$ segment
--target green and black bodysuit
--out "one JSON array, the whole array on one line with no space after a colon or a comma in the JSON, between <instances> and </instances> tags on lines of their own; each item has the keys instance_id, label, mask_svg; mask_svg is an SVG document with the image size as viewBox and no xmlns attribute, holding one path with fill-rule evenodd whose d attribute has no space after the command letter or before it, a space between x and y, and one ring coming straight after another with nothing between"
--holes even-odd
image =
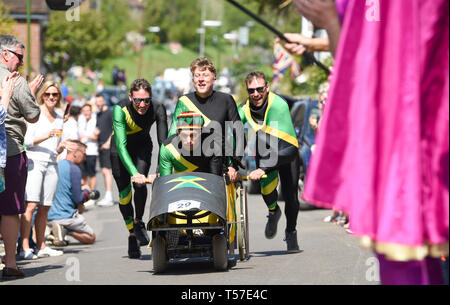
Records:
<instances>
[{"instance_id":1,"label":"green and black bodysuit","mask_svg":"<svg viewBox=\"0 0 450 305\"><path fill-rule=\"evenodd\" d=\"M131 203L132 199L131 186L131 177L138 173L147 176L151 165L151 161L153 146L150 134L151 127L156 121L158 143L160 146L167 137L168 130L165 106L152 102L146 114L140 115L134 108L131 101L127 100L115 105L113 109L113 131L114 145L111 145L111 156L112 170L119 192L120 210L126 223L127 228L131 233L133 230L133 222L134 218L141 220L144 213L147 194L147 186L134 184L134 200L136 211L136 217L134 217L134 211Z\"/></svg>"},{"instance_id":2,"label":"green and black bodysuit","mask_svg":"<svg viewBox=\"0 0 450 305\"><path fill-rule=\"evenodd\" d=\"M198 153L184 150L181 146L181 142L178 135L176 134L167 139L160 148L159 165L159 172L161 176L166 176L173 173L194 172L202 172L214 174L221 176L223 172L223 165L221 157L211 156L207 156L199 149Z\"/></svg>"},{"instance_id":3,"label":"green and black bodysuit","mask_svg":"<svg viewBox=\"0 0 450 305\"><path fill-rule=\"evenodd\" d=\"M270 91L265 102L261 107L257 108L248 100L238 108L241 119L244 124L248 123L251 129L248 141L256 141L256 159L257 167L265 171L268 177L260 180L261 188L261 193L266 204L269 209L273 210L278 208L277 202L278 196L277 188L280 176L283 195L285 200L285 212L287 219L287 231L291 232L295 230L299 204L297 194L297 185L299 176L298 151L299 146L292 120L288 104L279 96ZM252 134L254 139L250 139Z\"/></svg>"},{"instance_id":4,"label":"green and black bodysuit","mask_svg":"<svg viewBox=\"0 0 450 305\"><path fill-rule=\"evenodd\" d=\"M243 125L240 119L236 103L231 95L216 91L213 91L211 95L206 98L202 98L194 92L185 95L180 98L177 104L174 112L171 126L169 132L169 137L176 134L177 122L177 116L184 112L194 112L202 115L204 122L202 133L202 140L207 141L211 145L205 145L208 150L207 154L213 154L217 156L221 156L224 165L231 165L232 160L236 159L240 160L244 152L239 150L240 145L235 145L231 139L236 140L243 140ZM233 130L227 129L227 124L229 127L232 125ZM233 165L237 170L237 165Z\"/></svg>"}]
</instances>

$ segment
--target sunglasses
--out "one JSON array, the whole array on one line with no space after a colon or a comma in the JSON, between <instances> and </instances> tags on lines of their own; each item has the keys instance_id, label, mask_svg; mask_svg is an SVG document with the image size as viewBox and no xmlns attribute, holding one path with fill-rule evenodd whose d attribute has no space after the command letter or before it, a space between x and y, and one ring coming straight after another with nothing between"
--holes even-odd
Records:
<instances>
[{"instance_id":1,"label":"sunglasses","mask_svg":"<svg viewBox=\"0 0 450 305\"><path fill-rule=\"evenodd\" d=\"M253 94L256 90L259 93L264 93L266 86L262 86L264 87L251 88L247 88L247 90L249 94Z\"/></svg>"},{"instance_id":2,"label":"sunglasses","mask_svg":"<svg viewBox=\"0 0 450 305\"><path fill-rule=\"evenodd\" d=\"M20 54L17 53L11 50L7 49L6 50L10 52L16 56L17 56L17 57L21 63L22 62L23 62L24 55Z\"/></svg>"},{"instance_id":3,"label":"sunglasses","mask_svg":"<svg viewBox=\"0 0 450 305\"><path fill-rule=\"evenodd\" d=\"M59 93L44 93L44 97L48 97L47 98L51 96L54 97L59 97Z\"/></svg>"},{"instance_id":4,"label":"sunglasses","mask_svg":"<svg viewBox=\"0 0 450 305\"><path fill-rule=\"evenodd\" d=\"M146 104L150 104L152 100L152 98L151 97L147 98L136 98L132 97L133 101L136 105L140 105L141 102L144 102Z\"/></svg>"}]
</instances>

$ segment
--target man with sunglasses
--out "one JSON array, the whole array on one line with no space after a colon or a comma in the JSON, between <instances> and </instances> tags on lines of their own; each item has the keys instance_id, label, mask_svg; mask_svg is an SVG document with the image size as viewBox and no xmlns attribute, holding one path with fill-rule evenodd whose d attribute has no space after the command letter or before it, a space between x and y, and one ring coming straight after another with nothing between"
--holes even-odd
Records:
<instances>
[{"instance_id":1,"label":"man with sunglasses","mask_svg":"<svg viewBox=\"0 0 450 305\"><path fill-rule=\"evenodd\" d=\"M129 233L128 254L130 258L140 258L141 252L138 243L142 246L149 244L149 238L142 219L144 213L147 195L146 179L150 169L153 146L150 134L150 128L156 122L158 143L160 146L167 137L168 128L165 107L152 101L152 89L150 83L144 79L137 79L132 83L129 95L129 99L121 102L113 107L113 138L111 148L111 158L112 172L119 191L119 207ZM132 203L132 197L131 182L133 182L135 213Z\"/></svg>"},{"instance_id":2,"label":"man with sunglasses","mask_svg":"<svg viewBox=\"0 0 450 305\"><path fill-rule=\"evenodd\" d=\"M257 169L249 173L249 180L260 181L262 197L269 210L268 220L265 230L265 236L269 239L274 238L277 231L277 225L282 213L277 203L278 195L277 189L279 176L280 176L282 192L285 200L285 214L287 222L285 233L285 239L288 253L299 253L296 228L299 205L297 194L297 186L299 175L299 166L298 143L288 105L281 97L271 92L264 73L260 72L252 72L247 76L245 81L249 97L247 101L239 106L239 112L242 122L249 124L252 134L249 134L249 141L253 139L256 141L256 159ZM268 177L263 178L264 174Z\"/></svg>"}]
</instances>

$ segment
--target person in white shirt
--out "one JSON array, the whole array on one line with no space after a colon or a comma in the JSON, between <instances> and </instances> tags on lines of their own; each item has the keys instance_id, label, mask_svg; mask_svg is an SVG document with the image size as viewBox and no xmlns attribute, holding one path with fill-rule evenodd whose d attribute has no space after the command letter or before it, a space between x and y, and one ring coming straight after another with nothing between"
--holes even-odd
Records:
<instances>
[{"instance_id":1,"label":"person in white shirt","mask_svg":"<svg viewBox=\"0 0 450 305\"><path fill-rule=\"evenodd\" d=\"M81 113L80 117L78 121L78 129L79 137L80 141L87 145L86 154L86 161L81 165L83 180L83 185L87 185L93 191L96 187L96 164L98 153L98 134L96 130L97 123L96 114L92 112L92 106L89 104L85 104L81 109ZM90 206L93 202L89 203L91 204L86 203L85 206Z\"/></svg>"},{"instance_id":2,"label":"person in white shirt","mask_svg":"<svg viewBox=\"0 0 450 305\"><path fill-rule=\"evenodd\" d=\"M61 141L64 120L62 112L57 110L61 104L62 94L59 85L53 82L46 82L38 92L37 99L40 105L41 113L39 120L35 123L29 124L24 141L29 159L28 174L25 197L26 209L21 219L21 230L22 250L19 255L24 259L35 259L39 257L54 256L58 256L64 253L45 246L45 230L47 222L47 214L53 202L57 187L58 180L57 157L65 148L65 142ZM36 256L30 248L29 239L33 214L37 206L38 207L35 220L36 242L38 252Z\"/></svg>"},{"instance_id":3,"label":"person in white shirt","mask_svg":"<svg viewBox=\"0 0 450 305\"><path fill-rule=\"evenodd\" d=\"M80 115L81 111L81 108L77 106L72 105L70 109L69 116L68 120L64 123L62 139L62 141L69 139L74 140L79 140L78 127L78 119Z\"/></svg>"},{"instance_id":4,"label":"person in white shirt","mask_svg":"<svg viewBox=\"0 0 450 305\"><path fill-rule=\"evenodd\" d=\"M78 119L80 115L81 111L81 107L76 106L72 105L70 108L69 114L69 118L64 123L63 128L62 141L71 140L79 140L78 127ZM65 159L67 155L67 150L64 150L58 157L58 162Z\"/></svg>"}]
</instances>

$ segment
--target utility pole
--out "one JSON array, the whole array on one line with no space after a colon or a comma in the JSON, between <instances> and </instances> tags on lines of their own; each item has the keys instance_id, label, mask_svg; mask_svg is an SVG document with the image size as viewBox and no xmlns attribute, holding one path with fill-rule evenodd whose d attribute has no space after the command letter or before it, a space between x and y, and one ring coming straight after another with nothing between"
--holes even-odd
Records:
<instances>
[{"instance_id":1,"label":"utility pole","mask_svg":"<svg viewBox=\"0 0 450 305\"><path fill-rule=\"evenodd\" d=\"M204 22L206 15L206 0L201 0L202 4L201 19L200 43L199 51L200 57L204 57L205 55L205 31Z\"/></svg>"},{"instance_id":2,"label":"utility pole","mask_svg":"<svg viewBox=\"0 0 450 305\"><path fill-rule=\"evenodd\" d=\"M27 73L28 77L31 77L31 31L31 0L27 0L27 49Z\"/></svg>"}]
</instances>

